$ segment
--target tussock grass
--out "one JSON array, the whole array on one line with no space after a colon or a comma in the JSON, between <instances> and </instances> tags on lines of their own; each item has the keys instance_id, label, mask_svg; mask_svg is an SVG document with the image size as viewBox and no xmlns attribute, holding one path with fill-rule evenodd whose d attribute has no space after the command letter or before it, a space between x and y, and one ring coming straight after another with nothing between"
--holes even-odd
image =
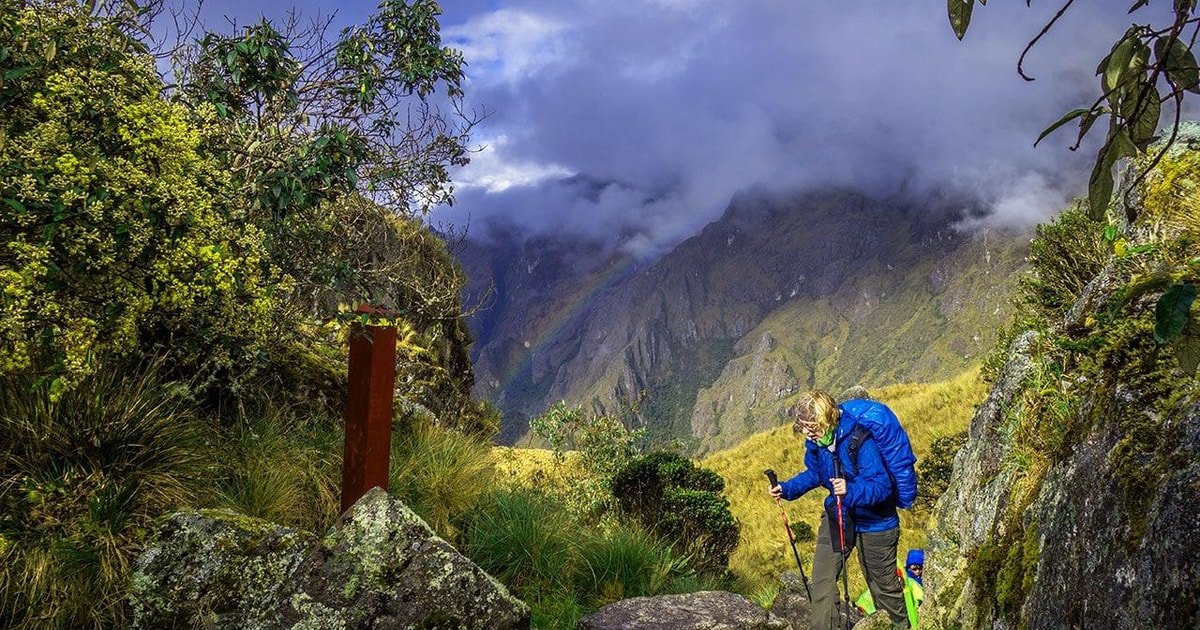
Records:
<instances>
[{"instance_id":1,"label":"tussock grass","mask_svg":"<svg viewBox=\"0 0 1200 630\"><path fill-rule=\"evenodd\" d=\"M213 457L205 442L211 437L177 387L158 378L159 365L151 364L125 370L109 365L89 375L55 401L48 387L30 377L14 376L0 380L0 547L0 628L119 627L126 619L124 602L130 565L155 517L166 511L203 497L211 483Z\"/></svg>"},{"instance_id":2,"label":"tussock grass","mask_svg":"<svg viewBox=\"0 0 1200 630\"><path fill-rule=\"evenodd\" d=\"M390 494L403 502L426 521L439 535L452 540L458 535L456 521L475 506L481 496L492 488L493 460L488 445L470 436L431 424L418 423L405 430L393 433L389 485Z\"/></svg>"},{"instance_id":3,"label":"tussock grass","mask_svg":"<svg viewBox=\"0 0 1200 630\"><path fill-rule=\"evenodd\" d=\"M339 511L343 431L340 421L331 414L312 410L301 410L287 404L277 404L265 396L257 402L254 410L246 413L223 436L222 478L218 505L251 516L313 532L321 532L335 521Z\"/></svg>"},{"instance_id":4,"label":"tussock grass","mask_svg":"<svg viewBox=\"0 0 1200 630\"><path fill-rule=\"evenodd\" d=\"M785 424L750 437L738 446L715 453L701 460L700 464L715 471L724 478L731 511L741 524L741 542L730 558L730 568L748 593L767 592L782 571L796 571L796 566L778 508L766 493L767 481L762 471L771 467L783 480L804 469L803 441L793 436L790 424ZM951 380L933 384L903 384L872 390L872 397L886 403L895 411L908 432L918 459L927 455L934 438L966 430L976 405L986 397L987 387L980 378L978 369L972 369ZM815 533L819 523L824 493L815 491L795 501L782 503L791 521L808 523ZM901 537L899 554L925 545L924 526L928 515L918 512L901 511ZM813 542L797 544L806 573L811 573ZM864 586L857 568L857 559L851 561L852 592L858 593Z\"/></svg>"},{"instance_id":5,"label":"tussock grass","mask_svg":"<svg viewBox=\"0 0 1200 630\"><path fill-rule=\"evenodd\" d=\"M462 528L462 551L530 605L534 628L574 629L581 615L623 598L718 588L713 580L700 577L687 567L687 559L636 525L619 523L585 523L556 499L535 490L505 487L483 497L477 508L465 516Z\"/></svg>"},{"instance_id":6,"label":"tussock grass","mask_svg":"<svg viewBox=\"0 0 1200 630\"><path fill-rule=\"evenodd\" d=\"M575 591L588 595L591 606L598 607L626 598L658 594L670 591L675 580L687 574L685 558L677 556L672 550L639 527L632 525L623 525L606 534L585 538L581 554L582 561L577 573Z\"/></svg>"}]
</instances>

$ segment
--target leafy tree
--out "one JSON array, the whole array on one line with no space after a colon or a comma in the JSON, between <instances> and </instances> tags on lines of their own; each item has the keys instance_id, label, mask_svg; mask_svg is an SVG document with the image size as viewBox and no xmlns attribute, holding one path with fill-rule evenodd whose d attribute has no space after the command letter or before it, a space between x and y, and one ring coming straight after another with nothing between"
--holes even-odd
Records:
<instances>
[{"instance_id":1,"label":"leafy tree","mask_svg":"<svg viewBox=\"0 0 1200 630\"><path fill-rule=\"evenodd\" d=\"M1041 133L1036 142L1067 123L1078 121L1078 137L1071 150L1077 149L1098 119L1107 118L1109 124L1104 143L1098 152L1089 183L1090 216L1096 220L1104 220L1114 188L1113 168L1120 159L1142 155L1154 148L1153 158L1139 171L1139 181L1160 161L1176 138L1184 99L1187 93L1200 93L1200 70L1192 50L1200 30L1200 17L1196 17L1197 0L1173 0L1172 19L1169 24L1133 24L1114 44L1110 52L1099 63L1095 74L1100 77L1100 95L1088 106L1072 110ZM965 36L976 3L984 5L986 0L948 0L948 14L952 28L960 40ZM1027 80L1033 80L1022 68L1025 56L1074 4L1075 0L1065 0L1055 15L1027 45L1018 62L1018 73ZM1174 117L1171 132L1165 143L1159 143L1158 127L1164 103L1173 105ZM1128 12L1133 14L1149 5L1151 0L1134 0ZM1134 205L1126 203L1124 209L1130 223L1137 217Z\"/></svg>"},{"instance_id":2,"label":"leafy tree","mask_svg":"<svg viewBox=\"0 0 1200 630\"><path fill-rule=\"evenodd\" d=\"M568 451L577 451L580 455L580 461L587 478L571 487L570 500L577 511L599 516L608 510L613 475L637 454L637 442L644 433L644 429L630 430L617 417L610 415L589 415L579 406L572 408L560 401L549 408L546 412L530 421L530 427L533 432L547 441L557 461L562 464Z\"/></svg>"},{"instance_id":3,"label":"leafy tree","mask_svg":"<svg viewBox=\"0 0 1200 630\"><path fill-rule=\"evenodd\" d=\"M177 88L166 89L144 42L155 9L124 1L86 5L62 0L0 1L0 343L0 373L37 370L56 382L56 396L105 355L166 354L177 376L200 376L199 387L237 393L267 364L283 367L258 374L328 387L340 361L338 328L324 325L363 301L398 311L417 336L403 367L417 401L474 433L494 430L496 414L470 400L472 377L460 290L466 279L441 239L408 216L451 197L446 167L463 163L470 120L440 113L436 99L458 111L462 58L439 43L436 2L385 2L363 27L348 28L328 41L322 27L299 33L293 20L280 32L264 20L232 38L209 34L181 54Z\"/></svg>"},{"instance_id":4,"label":"leafy tree","mask_svg":"<svg viewBox=\"0 0 1200 630\"><path fill-rule=\"evenodd\" d=\"M91 16L74 3L4 3L0 9L0 245L0 373L41 370L55 378L55 395L80 375L88 373L96 356L125 354L139 347L171 355L171 365L212 376L227 371L261 350L269 308L268 290L259 271L266 258L261 234L252 226L229 221L223 213L231 202L222 168L201 151L202 134L182 107L159 99L162 84L142 46L128 35L117 20Z\"/></svg>"},{"instance_id":5,"label":"leafy tree","mask_svg":"<svg viewBox=\"0 0 1200 630\"><path fill-rule=\"evenodd\" d=\"M466 141L472 122L460 110L463 57L459 51L441 45L437 16L442 12L435 0L384 0L362 26L348 27L330 37L328 22L301 29L298 18L292 18L279 30L266 20L244 28L235 37L209 33L179 57L180 99L190 103L212 103L226 127L216 148L225 159L255 210L273 213L279 217L361 187L389 208L425 210L453 199L447 167L466 163ZM433 98L440 90L451 113L445 113Z\"/></svg>"},{"instance_id":6,"label":"leafy tree","mask_svg":"<svg viewBox=\"0 0 1200 630\"><path fill-rule=\"evenodd\" d=\"M296 16L277 26L263 19L230 36L208 33L177 57L174 99L199 112L211 109L217 113L203 147L226 168L243 205L240 215L263 232L276 299L275 327L283 338L295 335L291 321L343 319L358 302L395 311L412 330L401 356L401 380L409 400L471 432L495 432L495 414L470 400L473 375L468 356L470 341L460 294L466 278L441 239L410 218L454 198L447 168L466 163L468 135L474 121L461 111L463 59L458 51L442 46L437 19L442 10L434 0L385 0L364 24L332 33L328 21L304 27Z\"/></svg>"}]
</instances>

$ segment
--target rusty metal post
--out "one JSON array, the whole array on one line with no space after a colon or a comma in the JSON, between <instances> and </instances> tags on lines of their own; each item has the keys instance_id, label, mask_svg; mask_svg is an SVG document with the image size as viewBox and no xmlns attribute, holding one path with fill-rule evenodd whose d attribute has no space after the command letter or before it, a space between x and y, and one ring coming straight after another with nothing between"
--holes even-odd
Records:
<instances>
[{"instance_id":1,"label":"rusty metal post","mask_svg":"<svg viewBox=\"0 0 1200 630\"><path fill-rule=\"evenodd\" d=\"M345 437L341 499L341 509L343 513L374 486L387 490L388 481L395 373L396 330L394 326L363 325L355 321L350 339L348 396L345 411ZM370 315L387 315L384 310L361 307L355 312Z\"/></svg>"}]
</instances>

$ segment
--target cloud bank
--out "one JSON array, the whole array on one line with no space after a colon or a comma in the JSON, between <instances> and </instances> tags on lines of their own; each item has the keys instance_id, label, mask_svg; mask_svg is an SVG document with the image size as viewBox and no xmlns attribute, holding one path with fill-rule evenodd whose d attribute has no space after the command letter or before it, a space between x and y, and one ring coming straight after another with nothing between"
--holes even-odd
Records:
<instances>
[{"instance_id":1,"label":"cloud bank","mask_svg":"<svg viewBox=\"0 0 1200 630\"><path fill-rule=\"evenodd\" d=\"M1082 195L1089 153L1067 151L1074 138L1069 127L1033 149L1038 132L1067 110L1087 103L1097 87L1092 69L1130 22L1122 7L1074 7L1028 57L1025 69L1038 80L1028 84L1015 73L1020 51L1059 7L1000 3L977 8L967 39L958 43L948 25L943 2L721 2L713 0L646 0L622 2L591 0L504 0L447 15L446 39L467 53L470 97L493 112L478 137L489 153L459 174L459 204L438 216L452 222L469 214L474 222L496 216L532 229L637 236L624 247L649 256L673 245L718 216L734 193L760 183L777 190L828 185L857 187L880 197L913 190L955 188L991 205L995 223L1028 223L1046 218L1072 196ZM586 177L588 185L561 181L567 173Z\"/></svg>"},{"instance_id":2,"label":"cloud bank","mask_svg":"<svg viewBox=\"0 0 1200 630\"><path fill-rule=\"evenodd\" d=\"M1074 140L1071 125L1032 148L1038 133L1067 110L1089 104L1099 88L1093 68L1130 24L1126 3L1078 2L1029 55L1024 68L1038 80L1026 83L1015 72L1020 51L1061 6L1057 3L994 2L976 8L965 42L954 39L942 1L832 2L825 0L456 0L443 2L443 39L466 53L469 104L491 112L475 137L482 147L472 165L456 173L458 204L436 212L434 221L473 225L499 219L533 232L570 231L621 239L627 251L648 257L667 249L719 216L735 193L759 185L779 190L819 186L852 186L883 198L900 193L950 189L976 197L993 212L986 222L1019 224L1042 220L1084 190L1091 152L1066 150ZM349 21L372 10L368 0L350 0L338 21ZM229 0L210 0L210 10L234 13L248 9ZM1145 9L1135 15L1139 21L1162 18Z\"/></svg>"}]
</instances>

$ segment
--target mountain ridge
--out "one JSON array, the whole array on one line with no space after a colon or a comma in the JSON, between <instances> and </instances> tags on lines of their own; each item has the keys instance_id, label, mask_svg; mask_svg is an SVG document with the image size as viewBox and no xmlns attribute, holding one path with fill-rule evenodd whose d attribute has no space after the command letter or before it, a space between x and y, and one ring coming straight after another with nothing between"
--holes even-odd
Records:
<instances>
[{"instance_id":1,"label":"mountain ridge","mask_svg":"<svg viewBox=\"0 0 1200 630\"><path fill-rule=\"evenodd\" d=\"M557 400L611 410L618 401L645 397L639 419L657 438L681 440L689 450L703 454L766 427L799 388L818 385L834 389L857 383L872 385L945 378L962 371L991 341L1007 313L1007 301L1028 244L1026 233L994 230L971 236L954 230L970 205L943 195L915 201L876 200L850 189L826 189L792 196L752 191L735 196L722 216L651 264L615 256L598 263L582 264L600 245L567 237L470 243L461 259L468 275L477 286L489 277L506 288L489 320L474 319L477 395L492 400L506 415L500 441L513 444L525 431L524 421Z\"/></svg>"}]
</instances>

